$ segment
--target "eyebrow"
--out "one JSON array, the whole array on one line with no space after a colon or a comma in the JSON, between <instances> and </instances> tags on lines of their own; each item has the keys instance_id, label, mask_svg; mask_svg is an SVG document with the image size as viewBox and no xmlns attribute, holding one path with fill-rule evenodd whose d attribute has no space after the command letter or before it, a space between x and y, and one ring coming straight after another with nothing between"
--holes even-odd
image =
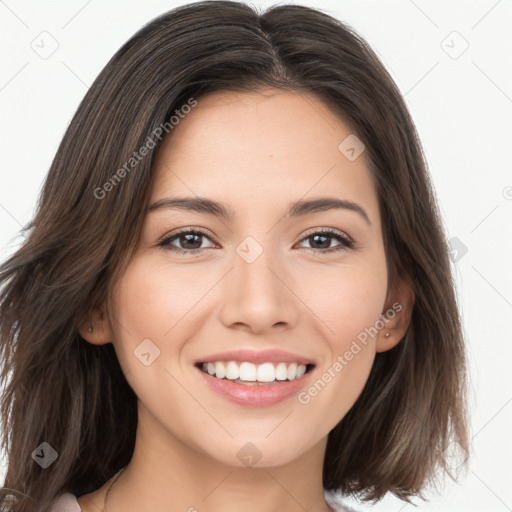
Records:
<instances>
[{"instance_id":1,"label":"eyebrow","mask_svg":"<svg viewBox=\"0 0 512 512\"><path fill-rule=\"evenodd\" d=\"M161 199L149 206L148 211L153 211L165 208L179 209L199 213L203 213L228 220L233 219L236 215L235 211L227 207L221 203L207 198L199 197L171 197ZM371 226L370 220L365 210L355 202L347 200L329 197L323 197L312 200L302 200L291 204L285 213L285 217L292 218L334 209L344 209L356 212Z\"/></svg>"}]
</instances>

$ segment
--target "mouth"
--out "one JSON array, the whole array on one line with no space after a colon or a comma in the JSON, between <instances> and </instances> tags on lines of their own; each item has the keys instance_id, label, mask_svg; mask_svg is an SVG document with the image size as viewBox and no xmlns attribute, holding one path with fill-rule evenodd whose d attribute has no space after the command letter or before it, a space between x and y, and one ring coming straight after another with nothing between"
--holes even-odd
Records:
<instances>
[{"instance_id":1,"label":"mouth","mask_svg":"<svg viewBox=\"0 0 512 512\"><path fill-rule=\"evenodd\" d=\"M234 361L211 361L207 362L199 362L194 365L204 373L215 379L226 381L247 386L271 386L280 385L295 381L312 371L315 365L310 363L306 364L302 364L293 362L264 362L257 364L246 361L242 362Z\"/></svg>"}]
</instances>

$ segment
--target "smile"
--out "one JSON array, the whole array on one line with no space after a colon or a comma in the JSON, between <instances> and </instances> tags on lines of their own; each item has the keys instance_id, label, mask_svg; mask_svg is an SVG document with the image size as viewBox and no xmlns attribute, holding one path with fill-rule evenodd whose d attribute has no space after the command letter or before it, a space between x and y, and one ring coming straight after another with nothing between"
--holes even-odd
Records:
<instances>
[{"instance_id":1,"label":"smile","mask_svg":"<svg viewBox=\"0 0 512 512\"><path fill-rule=\"evenodd\" d=\"M209 389L219 396L237 405L252 407L266 407L274 405L296 396L307 385L314 371L315 365L279 362L274 364L269 362L257 364L247 362L221 361L203 362L195 365L196 370Z\"/></svg>"},{"instance_id":2,"label":"smile","mask_svg":"<svg viewBox=\"0 0 512 512\"><path fill-rule=\"evenodd\" d=\"M261 364L255 364L250 362L222 361L215 361L217 362L199 363L198 367L204 372L218 379L224 379L236 382L240 384L254 385L263 384L275 384L285 381L292 381L300 378L311 369L314 365L310 364L306 365L302 364L281 362L277 363L265 362Z\"/></svg>"}]
</instances>

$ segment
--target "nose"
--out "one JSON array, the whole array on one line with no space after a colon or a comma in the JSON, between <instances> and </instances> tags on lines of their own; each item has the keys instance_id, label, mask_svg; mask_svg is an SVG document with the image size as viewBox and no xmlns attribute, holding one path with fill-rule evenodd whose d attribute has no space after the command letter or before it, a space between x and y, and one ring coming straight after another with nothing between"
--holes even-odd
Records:
<instances>
[{"instance_id":1,"label":"nose","mask_svg":"<svg viewBox=\"0 0 512 512\"><path fill-rule=\"evenodd\" d=\"M242 252L234 255L232 269L223 281L222 297L221 320L225 326L259 334L271 329L287 329L292 328L297 324L301 302L296 294L295 285L290 272L286 268L286 264L269 250L265 250L253 261L249 258L245 258Z\"/></svg>"}]
</instances>

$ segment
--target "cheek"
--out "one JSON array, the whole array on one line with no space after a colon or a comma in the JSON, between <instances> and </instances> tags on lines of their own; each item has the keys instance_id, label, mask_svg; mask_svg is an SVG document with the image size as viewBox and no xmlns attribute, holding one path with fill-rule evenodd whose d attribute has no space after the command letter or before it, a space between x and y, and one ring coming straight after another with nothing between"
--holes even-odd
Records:
<instances>
[{"instance_id":1,"label":"cheek","mask_svg":"<svg viewBox=\"0 0 512 512\"><path fill-rule=\"evenodd\" d=\"M126 271L114 292L117 313L120 326L116 331L124 338L129 337L135 341L140 341L145 338L151 338L164 345L168 344L173 335L173 329L178 330L182 321L189 315L208 289L213 284L214 280L206 275L204 280L199 278L192 268L173 271L164 265L150 264L134 261Z\"/></svg>"},{"instance_id":2,"label":"cheek","mask_svg":"<svg viewBox=\"0 0 512 512\"><path fill-rule=\"evenodd\" d=\"M114 307L111 324L114 335L115 351L124 374L130 384L140 397L154 389L162 389L170 383L169 371L173 373L181 360L182 351L186 348L190 337L197 329L197 318L202 315L207 302L205 298L218 281L219 277L208 271L199 272L196 266L183 264L179 268L160 261L151 261L151 258L135 256L112 292Z\"/></svg>"},{"instance_id":3,"label":"cheek","mask_svg":"<svg viewBox=\"0 0 512 512\"><path fill-rule=\"evenodd\" d=\"M317 325L321 330L325 345L327 357L319 370L316 381L298 398L302 404L314 403L327 411L328 422L333 428L353 405L362 391L370 373L375 357L375 326L381 314L385 301L387 286L385 259L375 259L372 264L327 270L329 275L324 274L307 292L311 307L319 318ZM317 285L322 282L327 283L324 288Z\"/></svg>"},{"instance_id":4,"label":"cheek","mask_svg":"<svg viewBox=\"0 0 512 512\"><path fill-rule=\"evenodd\" d=\"M179 361L182 349L186 346L188 335L193 328L193 318L201 298L214 283L211 277L205 276L205 280L194 277L192 266L187 267L189 271L173 272L166 266L135 257L130 263L122 277L113 290L113 305L111 324L114 335L114 346L118 360L126 379L142 403L157 415L163 399L180 403L180 386L175 383L173 361ZM186 408L186 396L180 406ZM168 396L164 390L168 390L173 396Z\"/></svg>"},{"instance_id":5,"label":"cheek","mask_svg":"<svg viewBox=\"0 0 512 512\"><path fill-rule=\"evenodd\" d=\"M335 356L327 366L323 367L310 387L301 392L298 397L300 403L323 411L322 415L329 430L335 427L343 418L352 407L360 395L368 379L375 357L375 350L369 343L365 345L356 341L347 343L336 352Z\"/></svg>"},{"instance_id":6,"label":"cheek","mask_svg":"<svg viewBox=\"0 0 512 512\"><path fill-rule=\"evenodd\" d=\"M142 259L134 258L113 291L113 301L115 308L112 312L111 324L114 334L114 346L121 365L126 376L131 373L132 380L142 373L147 376L164 368L164 361L168 359L170 350L175 351L179 350L179 345L169 343L173 336L173 328L183 319L190 308L187 298L193 295L194 280L190 280L188 288L178 281L169 278L168 274L160 266L143 264Z\"/></svg>"},{"instance_id":7,"label":"cheek","mask_svg":"<svg viewBox=\"0 0 512 512\"><path fill-rule=\"evenodd\" d=\"M344 352L353 340L378 320L384 306L387 289L387 281L385 260L379 258L370 264L349 266L336 268L329 268L321 274L317 273L314 279L305 281L306 288L302 292L308 299L308 304L315 313L319 320L318 324L321 325L323 337L327 340L333 352Z\"/></svg>"}]
</instances>

